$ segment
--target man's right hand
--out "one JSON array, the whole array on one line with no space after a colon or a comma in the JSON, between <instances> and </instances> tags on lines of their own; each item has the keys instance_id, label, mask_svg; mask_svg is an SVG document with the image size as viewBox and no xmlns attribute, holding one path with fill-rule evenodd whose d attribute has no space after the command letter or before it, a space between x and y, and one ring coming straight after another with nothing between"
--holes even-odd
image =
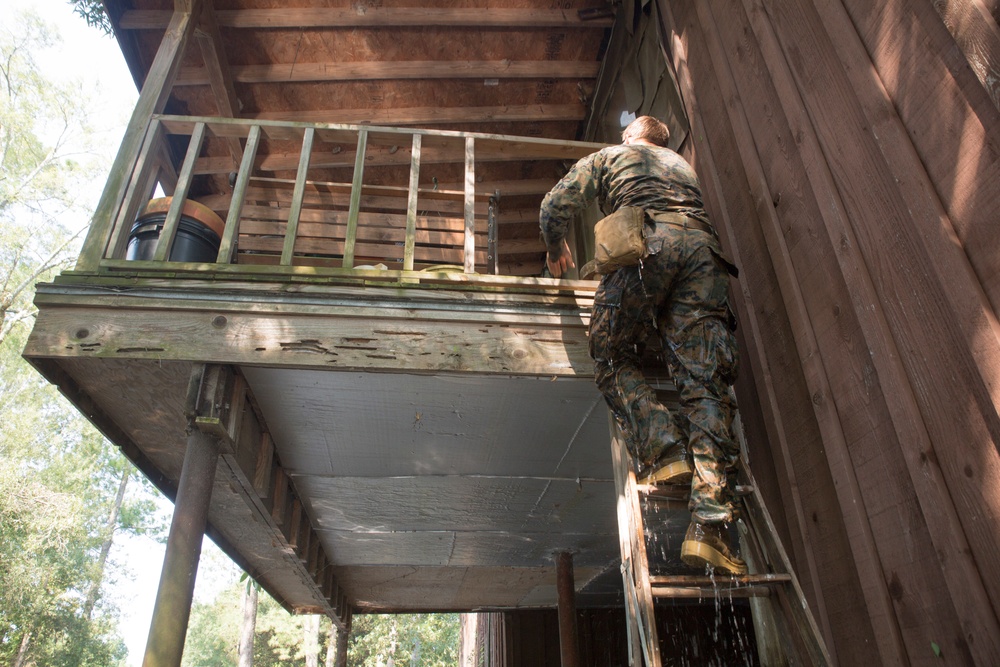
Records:
<instances>
[{"instance_id":1,"label":"man's right hand","mask_svg":"<svg viewBox=\"0 0 1000 667\"><path fill-rule=\"evenodd\" d=\"M557 247L558 255L550 249L547 253L546 260L547 266L551 274L555 278L559 278L568 270L575 267L570 249L566 240L563 239L561 246Z\"/></svg>"}]
</instances>

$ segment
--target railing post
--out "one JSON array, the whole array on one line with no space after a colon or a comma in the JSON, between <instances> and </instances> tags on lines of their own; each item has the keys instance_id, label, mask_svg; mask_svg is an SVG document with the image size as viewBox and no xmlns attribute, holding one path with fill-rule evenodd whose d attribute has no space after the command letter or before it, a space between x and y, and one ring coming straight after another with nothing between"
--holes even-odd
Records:
<instances>
[{"instance_id":1,"label":"railing post","mask_svg":"<svg viewBox=\"0 0 1000 667\"><path fill-rule=\"evenodd\" d=\"M360 129L358 135L355 165L353 178L343 259L343 268L353 268L354 262L355 248L362 190L364 166L368 132L366 129Z\"/></svg>"},{"instance_id":2,"label":"railing post","mask_svg":"<svg viewBox=\"0 0 1000 667\"><path fill-rule=\"evenodd\" d=\"M465 144L465 186L464 207L465 229L464 258L464 273L475 273L475 154L473 137L466 137Z\"/></svg>"},{"instance_id":3,"label":"railing post","mask_svg":"<svg viewBox=\"0 0 1000 667\"><path fill-rule=\"evenodd\" d=\"M232 256L235 252L239 223L245 198L253 168L257 150L260 141L261 129L259 125L252 125L249 131L248 138L234 188L223 236L217 258L217 263L228 264L232 262Z\"/></svg>"},{"instance_id":4,"label":"railing post","mask_svg":"<svg viewBox=\"0 0 1000 667\"><path fill-rule=\"evenodd\" d=\"M414 134L412 139L411 165L407 207L403 263L403 270L413 270L414 262L417 204L421 153L421 134Z\"/></svg>"},{"instance_id":5,"label":"railing post","mask_svg":"<svg viewBox=\"0 0 1000 667\"><path fill-rule=\"evenodd\" d=\"M286 230L280 265L287 266L291 264L302 205L307 175L315 132L314 128L310 127L304 131L303 140L290 210Z\"/></svg>"},{"instance_id":6,"label":"railing post","mask_svg":"<svg viewBox=\"0 0 1000 667\"><path fill-rule=\"evenodd\" d=\"M178 183L176 188L154 251L153 261L161 262L168 261L169 256L180 222L181 215L193 176L195 163L200 152L206 132L206 126L204 122L198 122L195 126L191 135L185 158L178 176Z\"/></svg>"}]
</instances>

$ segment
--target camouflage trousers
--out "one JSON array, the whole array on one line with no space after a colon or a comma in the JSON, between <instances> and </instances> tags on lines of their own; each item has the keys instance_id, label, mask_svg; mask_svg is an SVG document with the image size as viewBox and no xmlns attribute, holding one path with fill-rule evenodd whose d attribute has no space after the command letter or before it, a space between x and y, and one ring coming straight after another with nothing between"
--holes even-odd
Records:
<instances>
[{"instance_id":1,"label":"camouflage trousers","mask_svg":"<svg viewBox=\"0 0 1000 667\"><path fill-rule=\"evenodd\" d=\"M623 433L630 453L644 466L654 465L658 459L683 447L689 453L694 469L689 507L694 519L704 524L732 520L733 499L726 486L726 471L737 463L739 449L732 435L732 422L737 408L732 386L738 371L738 347L729 325L731 314L728 303L728 275L717 241L709 233L658 224L646 238L651 254L640 266L623 268L604 277L595 296L590 331L590 352L595 362L595 380ZM659 401L642 373L639 351L653 335L659 336L680 400L679 414L675 414Z\"/></svg>"}]
</instances>

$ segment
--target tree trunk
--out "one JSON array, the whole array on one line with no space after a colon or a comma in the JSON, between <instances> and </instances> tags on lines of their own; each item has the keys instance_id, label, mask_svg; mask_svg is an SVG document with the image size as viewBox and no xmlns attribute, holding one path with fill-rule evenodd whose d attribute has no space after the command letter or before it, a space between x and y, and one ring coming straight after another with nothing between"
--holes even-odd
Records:
<instances>
[{"instance_id":1,"label":"tree trunk","mask_svg":"<svg viewBox=\"0 0 1000 667\"><path fill-rule=\"evenodd\" d=\"M410 667L419 667L420 663L420 654L421 644L419 636L417 636L414 641L414 646L412 654L411 653Z\"/></svg>"},{"instance_id":2,"label":"tree trunk","mask_svg":"<svg viewBox=\"0 0 1000 667\"><path fill-rule=\"evenodd\" d=\"M97 573L89 588L83 607L83 614L86 619L90 620L98 597L108 556L111 549L119 515L131 471L126 467L123 473L115 500L108 517L104 532L105 538L101 548L97 569Z\"/></svg>"},{"instance_id":3,"label":"tree trunk","mask_svg":"<svg viewBox=\"0 0 1000 667\"><path fill-rule=\"evenodd\" d=\"M347 658L349 638L349 630L337 630L337 654L336 656L335 667L347 667Z\"/></svg>"},{"instance_id":4,"label":"tree trunk","mask_svg":"<svg viewBox=\"0 0 1000 667\"><path fill-rule=\"evenodd\" d=\"M327 640L327 646L325 658L324 667L335 667L337 643L339 631L334 624L331 620Z\"/></svg>"},{"instance_id":5,"label":"tree trunk","mask_svg":"<svg viewBox=\"0 0 1000 667\"><path fill-rule=\"evenodd\" d=\"M23 633L19 648L11 667L21 667L24 663L30 641L31 634L31 630L27 630Z\"/></svg>"},{"instance_id":6,"label":"tree trunk","mask_svg":"<svg viewBox=\"0 0 1000 667\"><path fill-rule=\"evenodd\" d=\"M303 645L303 651L305 655L306 667L319 667L319 653L320 649L319 636L320 617L317 615L307 616L303 625L304 638Z\"/></svg>"},{"instance_id":7,"label":"tree trunk","mask_svg":"<svg viewBox=\"0 0 1000 667\"><path fill-rule=\"evenodd\" d=\"M239 654L239 667L252 667L253 663L255 630L258 605L258 588L254 581L248 581L249 584L243 598L243 618L240 639L238 646Z\"/></svg>"}]
</instances>

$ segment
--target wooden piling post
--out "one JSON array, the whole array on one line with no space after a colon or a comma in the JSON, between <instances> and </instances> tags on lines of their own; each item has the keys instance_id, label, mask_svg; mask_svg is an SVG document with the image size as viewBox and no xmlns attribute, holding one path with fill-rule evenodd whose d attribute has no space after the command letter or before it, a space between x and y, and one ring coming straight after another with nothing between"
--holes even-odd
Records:
<instances>
[{"instance_id":1,"label":"wooden piling post","mask_svg":"<svg viewBox=\"0 0 1000 667\"><path fill-rule=\"evenodd\" d=\"M559 620L560 647L561 667L579 667L579 656L575 599L575 590L572 553L567 552L560 552L557 557L558 622Z\"/></svg>"},{"instance_id":2,"label":"wooden piling post","mask_svg":"<svg viewBox=\"0 0 1000 667\"><path fill-rule=\"evenodd\" d=\"M165 556L142 667L179 667L181 661L202 544L220 450L218 438L192 427L188 439Z\"/></svg>"}]
</instances>

